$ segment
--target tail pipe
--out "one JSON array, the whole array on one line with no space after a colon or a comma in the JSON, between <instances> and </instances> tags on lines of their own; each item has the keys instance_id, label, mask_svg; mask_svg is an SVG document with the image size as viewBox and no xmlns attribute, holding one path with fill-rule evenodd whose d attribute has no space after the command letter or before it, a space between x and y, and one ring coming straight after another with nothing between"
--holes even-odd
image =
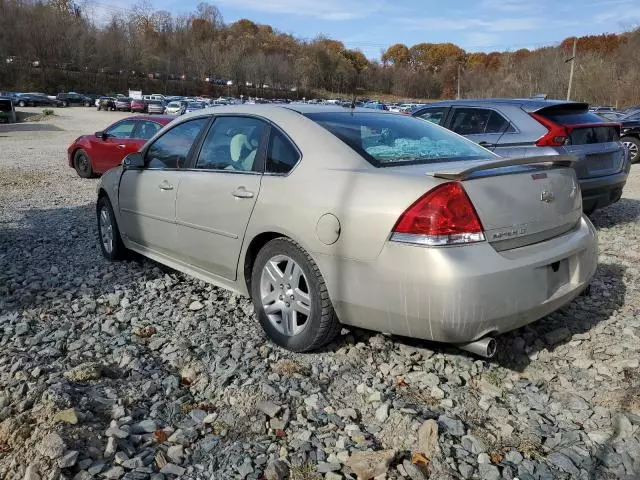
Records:
<instances>
[{"instance_id":1,"label":"tail pipe","mask_svg":"<svg viewBox=\"0 0 640 480\"><path fill-rule=\"evenodd\" d=\"M486 337L466 344L458 345L458 348L469 352L486 358L491 358L495 356L497 349L497 344L496 340L492 337Z\"/></svg>"}]
</instances>

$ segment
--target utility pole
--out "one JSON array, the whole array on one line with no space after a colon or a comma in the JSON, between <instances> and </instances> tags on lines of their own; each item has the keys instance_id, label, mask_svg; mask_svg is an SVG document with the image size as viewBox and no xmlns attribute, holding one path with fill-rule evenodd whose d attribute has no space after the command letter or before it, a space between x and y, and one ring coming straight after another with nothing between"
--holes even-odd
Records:
<instances>
[{"instance_id":1,"label":"utility pole","mask_svg":"<svg viewBox=\"0 0 640 480\"><path fill-rule=\"evenodd\" d=\"M566 63L570 61L571 63L569 82L568 86L567 95L567 101L571 100L570 99L571 92L572 88L572 84L574 72L574 68L576 53L577 38L574 38L573 46L573 50L572 57L564 62Z\"/></svg>"},{"instance_id":2,"label":"utility pole","mask_svg":"<svg viewBox=\"0 0 640 480\"><path fill-rule=\"evenodd\" d=\"M460 97L460 82L461 66L459 62L458 64L457 83L457 97L456 97L459 101Z\"/></svg>"}]
</instances>

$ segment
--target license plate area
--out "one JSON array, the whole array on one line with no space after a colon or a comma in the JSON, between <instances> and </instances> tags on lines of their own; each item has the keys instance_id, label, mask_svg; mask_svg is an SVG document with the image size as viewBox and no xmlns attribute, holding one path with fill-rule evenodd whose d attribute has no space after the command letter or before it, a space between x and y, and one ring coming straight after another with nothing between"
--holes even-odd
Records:
<instances>
[{"instance_id":1,"label":"license plate area","mask_svg":"<svg viewBox=\"0 0 640 480\"><path fill-rule=\"evenodd\" d=\"M547 278L547 298L553 297L559 290L570 282L570 263L568 258L557 261L545 267Z\"/></svg>"},{"instance_id":2,"label":"license plate area","mask_svg":"<svg viewBox=\"0 0 640 480\"><path fill-rule=\"evenodd\" d=\"M590 173L596 173L611 170L614 168L614 159L612 154L608 153L606 154L601 154L589 155L586 159L588 169Z\"/></svg>"}]
</instances>

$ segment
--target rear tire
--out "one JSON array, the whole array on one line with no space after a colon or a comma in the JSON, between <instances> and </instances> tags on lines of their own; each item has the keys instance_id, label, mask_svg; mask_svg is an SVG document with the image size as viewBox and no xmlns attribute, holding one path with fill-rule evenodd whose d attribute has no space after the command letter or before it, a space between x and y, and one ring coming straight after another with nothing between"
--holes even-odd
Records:
<instances>
[{"instance_id":1,"label":"rear tire","mask_svg":"<svg viewBox=\"0 0 640 480\"><path fill-rule=\"evenodd\" d=\"M625 136L620 139L627 147L629 151L630 160L631 164L640 162L640 139L630 136Z\"/></svg>"},{"instance_id":2,"label":"rear tire","mask_svg":"<svg viewBox=\"0 0 640 480\"><path fill-rule=\"evenodd\" d=\"M21 101L18 102L18 105L21 107L26 107L26 102L21 100Z\"/></svg>"},{"instance_id":3,"label":"rear tire","mask_svg":"<svg viewBox=\"0 0 640 480\"><path fill-rule=\"evenodd\" d=\"M258 253L253 266L251 284L251 295L258 319L267 336L275 343L294 352L301 352L315 350L331 342L340 331L341 326L332 305L325 282L317 266L309 254L291 239L283 237L268 242ZM269 309L269 315L265 309Z\"/></svg>"},{"instance_id":4,"label":"rear tire","mask_svg":"<svg viewBox=\"0 0 640 480\"><path fill-rule=\"evenodd\" d=\"M112 206L107 196L104 195L98 198L96 209L98 226L98 241L102 253L105 258L110 261L115 261L125 259L128 251L122 241Z\"/></svg>"},{"instance_id":5,"label":"rear tire","mask_svg":"<svg viewBox=\"0 0 640 480\"><path fill-rule=\"evenodd\" d=\"M89 157L85 151L80 149L75 152L74 157L74 167L76 171L81 178L91 178L95 177L92 167L91 161Z\"/></svg>"}]
</instances>

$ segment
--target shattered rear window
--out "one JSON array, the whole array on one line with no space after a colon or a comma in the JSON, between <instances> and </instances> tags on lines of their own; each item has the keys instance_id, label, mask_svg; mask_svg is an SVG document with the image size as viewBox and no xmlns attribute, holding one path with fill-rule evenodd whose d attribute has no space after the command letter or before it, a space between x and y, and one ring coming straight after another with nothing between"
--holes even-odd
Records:
<instances>
[{"instance_id":1,"label":"shattered rear window","mask_svg":"<svg viewBox=\"0 0 640 480\"><path fill-rule=\"evenodd\" d=\"M448 161L474 160L493 157L492 153L472 142L430 122L402 115L396 115L371 112L355 112L347 110L343 112L327 112L306 114L308 117L329 131L357 152L376 167L382 167L398 165L438 163Z\"/></svg>"}]
</instances>

